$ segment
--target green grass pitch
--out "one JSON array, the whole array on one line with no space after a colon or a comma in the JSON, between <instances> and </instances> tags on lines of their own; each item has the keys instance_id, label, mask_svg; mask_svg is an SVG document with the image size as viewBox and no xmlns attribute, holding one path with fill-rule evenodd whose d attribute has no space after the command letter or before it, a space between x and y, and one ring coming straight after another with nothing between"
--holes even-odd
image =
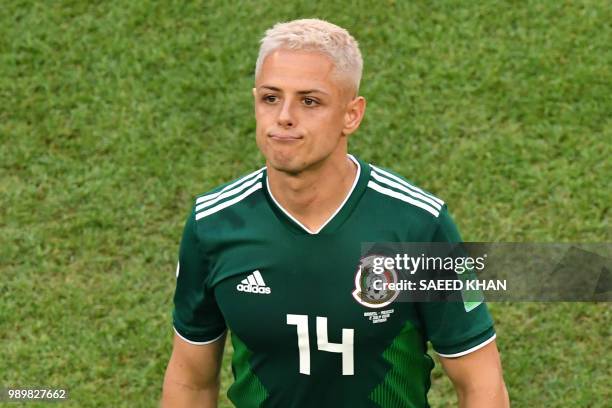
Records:
<instances>
[{"instance_id":1,"label":"green grass pitch","mask_svg":"<svg viewBox=\"0 0 612 408\"><path fill-rule=\"evenodd\" d=\"M70 389L69 407L152 407L157 403L171 346L170 316L177 251L182 226L194 196L262 165L262 158L255 145L251 90L259 37L276 21L305 17L321 17L348 28L360 42L365 61L361 93L369 100L363 127L351 139L350 150L363 159L394 169L447 201L466 241L611 242L610 214L612 162L610 8L607 1L390 1L368 2L78 1L12 1L3 2L0 12L0 387L54 386ZM602 303L492 304L507 384L514 407L605 407L610 398L610 304ZM451 385L438 367L433 373L432 406L452 406L455 397ZM226 363L222 387L227 388L232 376ZM222 395L221 407L231 406Z\"/></svg>"}]
</instances>

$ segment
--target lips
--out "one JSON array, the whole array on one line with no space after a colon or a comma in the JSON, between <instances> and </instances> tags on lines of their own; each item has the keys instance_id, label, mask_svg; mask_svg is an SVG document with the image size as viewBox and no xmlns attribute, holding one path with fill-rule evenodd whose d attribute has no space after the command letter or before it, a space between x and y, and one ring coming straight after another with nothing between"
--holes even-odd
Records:
<instances>
[{"instance_id":1,"label":"lips","mask_svg":"<svg viewBox=\"0 0 612 408\"><path fill-rule=\"evenodd\" d=\"M302 138L301 136L286 134L285 134L272 133L268 135L271 139L279 141L291 141L303 139Z\"/></svg>"}]
</instances>

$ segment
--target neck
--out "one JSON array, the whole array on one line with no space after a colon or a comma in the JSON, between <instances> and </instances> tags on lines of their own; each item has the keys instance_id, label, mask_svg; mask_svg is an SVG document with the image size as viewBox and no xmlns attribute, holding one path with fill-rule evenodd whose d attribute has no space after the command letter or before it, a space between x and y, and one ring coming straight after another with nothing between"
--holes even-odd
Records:
<instances>
[{"instance_id":1,"label":"neck","mask_svg":"<svg viewBox=\"0 0 612 408\"><path fill-rule=\"evenodd\" d=\"M336 160L329 160L315 169L309 169L297 174L290 174L276 170L268 166L268 177L270 192L282 207L311 231L317 231L334 213L346 198L354 182L358 166L345 154L344 157Z\"/></svg>"}]
</instances>

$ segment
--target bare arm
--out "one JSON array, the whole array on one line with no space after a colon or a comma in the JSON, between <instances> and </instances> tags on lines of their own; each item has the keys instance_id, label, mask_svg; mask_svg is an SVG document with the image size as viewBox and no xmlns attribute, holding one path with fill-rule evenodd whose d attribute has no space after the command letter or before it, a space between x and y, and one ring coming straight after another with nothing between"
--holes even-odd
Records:
<instances>
[{"instance_id":1,"label":"bare arm","mask_svg":"<svg viewBox=\"0 0 612 408\"><path fill-rule=\"evenodd\" d=\"M188 343L175 334L173 344L173 351L165 374L161 406L165 408L181 408L185 407L212 408L217 407L220 380L219 376L225 340L225 335L211 343L203 345L196 345Z\"/></svg>"},{"instance_id":2,"label":"bare arm","mask_svg":"<svg viewBox=\"0 0 612 408\"><path fill-rule=\"evenodd\" d=\"M459 408L506 408L510 407L508 395L503 378L500 358L495 340L480 349L461 357L451 358L440 357L441 364L454 385L459 401Z\"/></svg>"}]
</instances>

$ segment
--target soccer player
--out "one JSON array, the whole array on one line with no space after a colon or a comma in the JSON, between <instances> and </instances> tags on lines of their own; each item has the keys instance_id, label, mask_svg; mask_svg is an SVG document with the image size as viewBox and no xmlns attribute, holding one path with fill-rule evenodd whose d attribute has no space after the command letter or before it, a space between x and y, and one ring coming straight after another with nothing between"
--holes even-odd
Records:
<instances>
[{"instance_id":1,"label":"soccer player","mask_svg":"<svg viewBox=\"0 0 612 408\"><path fill-rule=\"evenodd\" d=\"M504 407L509 406L492 321L485 304L467 308L463 303L403 302L377 303L377 298L355 295L362 242L458 242L460 238L443 201L416 187L397 175L347 154L348 137L360 127L367 101L358 94L363 62L356 41L346 30L322 20L308 19L276 24L262 39L255 74L254 97L257 145L267 160L264 167L198 197L187 220L180 247L173 321L175 332L173 350L164 379L162 402L164 407L217 407L220 369L226 333L230 331L233 348L232 365L234 380L227 394L236 407L426 407L433 360L427 353L428 340L457 391L459 407Z\"/></svg>"}]
</instances>

